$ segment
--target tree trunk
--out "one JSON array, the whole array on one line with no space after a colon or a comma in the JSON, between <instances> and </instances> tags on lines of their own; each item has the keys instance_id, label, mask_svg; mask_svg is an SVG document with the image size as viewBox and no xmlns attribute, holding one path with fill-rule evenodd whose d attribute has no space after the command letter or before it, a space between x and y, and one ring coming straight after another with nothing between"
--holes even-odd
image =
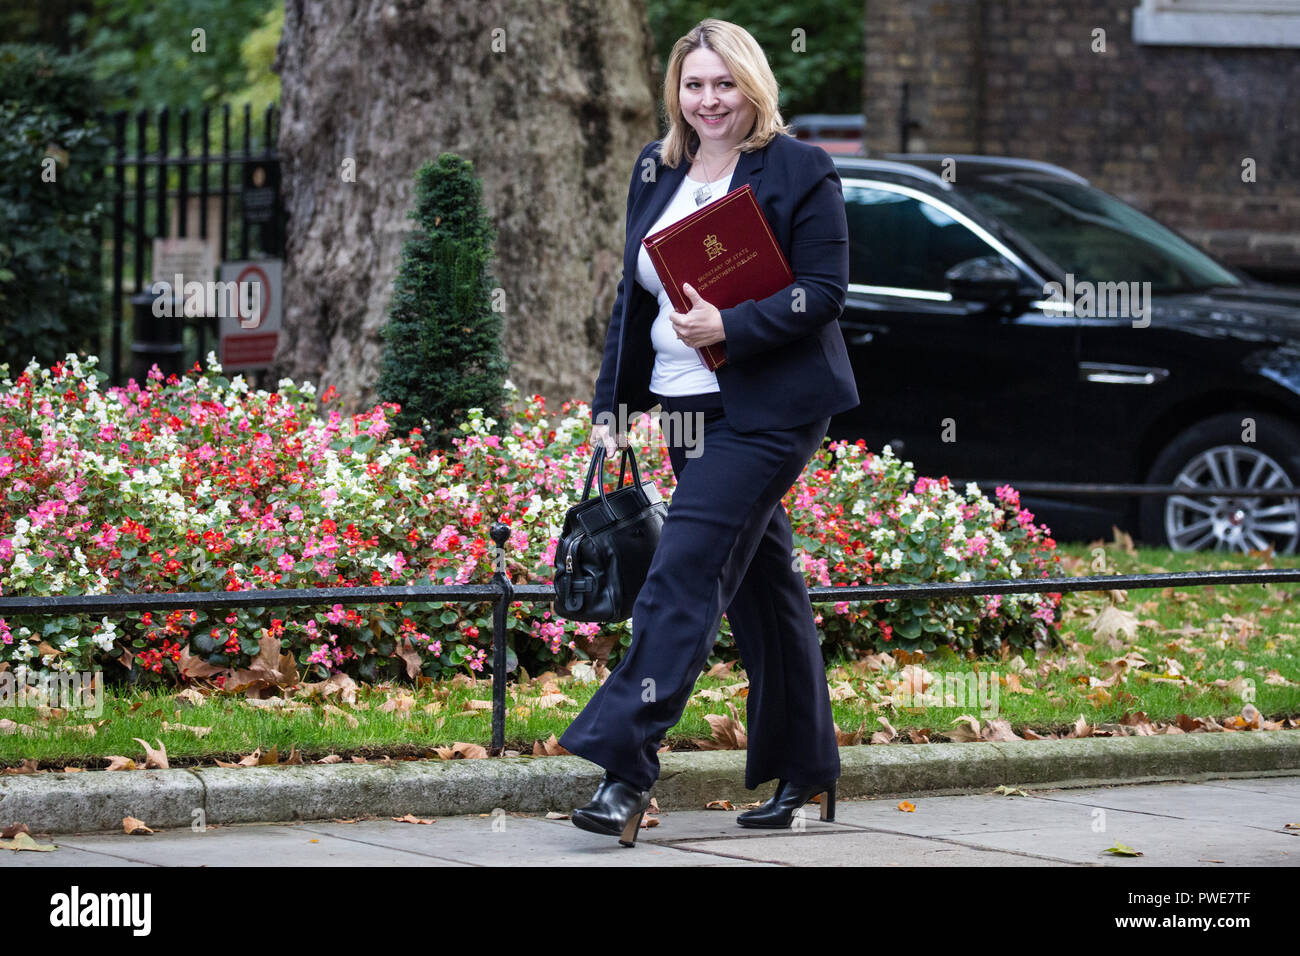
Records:
<instances>
[{"instance_id":1,"label":"tree trunk","mask_svg":"<svg viewBox=\"0 0 1300 956\"><path fill-rule=\"evenodd\" d=\"M415 170L445 150L469 158L483 183L483 202L499 233L491 273L504 298L504 350L511 363L510 378L525 396L539 391L553 408L570 397L590 401L621 269L627 184L639 149L658 136L655 102L660 78L642 0L557 0L541 5L525 0L289 0L275 67L282 81L283 119L280 140L288 231L285 277L284 331L274 367L263 380L273 385L282 376L338 388L345 413L372 405L393 281L408 231Z\"/></svg>"}]
</instances>

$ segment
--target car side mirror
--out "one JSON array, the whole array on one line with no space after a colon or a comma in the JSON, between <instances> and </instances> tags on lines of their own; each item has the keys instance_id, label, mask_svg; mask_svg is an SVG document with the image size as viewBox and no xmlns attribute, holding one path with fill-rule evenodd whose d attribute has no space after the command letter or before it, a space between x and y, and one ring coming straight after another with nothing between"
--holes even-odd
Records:
<instances>
[{"instance_id":1,"label":"car side mirror","mask_svg":"<svg viewBox=\"0 0 1300 956\"><path fill-rule=\"evenodd\" d=\"M989 255L963 261L949 268L944 274L948 290L954 299L996 304L1012 298L1018 291L1022 283L1021 277L1017 269L999 255Z\"/></svg>"}]
</instances>

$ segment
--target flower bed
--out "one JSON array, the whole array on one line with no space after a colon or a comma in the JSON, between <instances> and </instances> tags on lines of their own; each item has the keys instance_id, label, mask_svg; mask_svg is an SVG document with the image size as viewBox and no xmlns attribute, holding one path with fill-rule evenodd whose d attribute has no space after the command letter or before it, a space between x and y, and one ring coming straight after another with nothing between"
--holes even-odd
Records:
<instances>
[{"instance_id":1,"label":"flower bed","mask_svg":"<svg viewBox=\"0 0 1300 956\"><path fill-rule=\"evenodd\" d=\"M452 454L429 451L416 428L407 437L389 434L397 406L382 404L350 418L331 408L333 393L283 379L275 392L251 391L240 375L228 380L210 352L207 369L163 382L155 368L146 385L99 391L105 374L73 355L45 370L33 363L15 380L0 384L0 591L9 595L478 583L488 582L498 561L487 528L498 519L512 528L502 561L515 583L549 583L556 539L566 510L578 500L590 457L588 405L569 401L551 415L539 395L521 401L511 384L512 420L503 426L472 409ZM85 671L115 660L110 672L181 682L201 677L232 689L299 672L304 680L342 671L364 680L482 670L490 641L491 605L439 604L143 613L91 620L79 615L0 618L0 669ZM791 513L798 559L811 586L996 578L1053 572L1056 545L1006 487L991 502L972 485L959 495L945 479L915 478L910 463L837 441L811 464L784 500ZM855 655L889 645L930 650L941 644L982 652L1046 640L1055 630L1060 594L941 601L847 602L817 606L826 649ZM517 601L508 610L513 647L521 662L534 667L628 644L631 624L601 625L562 620L544 605ZM629 432L642 470L670 499L674 479L656 422L644 414ZM718 647L722 656L735 656L725 617Z\"/></svg>"}]
</instances>

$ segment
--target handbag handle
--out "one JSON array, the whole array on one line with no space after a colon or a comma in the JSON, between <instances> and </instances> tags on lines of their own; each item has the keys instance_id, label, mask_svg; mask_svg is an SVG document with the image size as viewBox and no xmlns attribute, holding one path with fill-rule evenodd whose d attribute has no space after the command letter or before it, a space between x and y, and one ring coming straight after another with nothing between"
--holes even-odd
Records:
<instances>
[{"instance_id":1,"label":"handbag handle","mask_svg":"<svg viewBox=\"0 0 1300 956\"><path fill-rule=\"evenodd\" d=\"M616 516L608 502L603 479L603 461L606 456L603 442L597 442L595 451L587 473L583 491L582 501L586 501L590 496L592 482L598 468L601 472L601 480L598 486L604 509L611 521L616 520ZM636 459L631 447L627 445L622 450L618 483L617 489L623 487L625 465L630 459L633 481L632 487L641 488L641 479Z\"/></svg>"}]
</instances>

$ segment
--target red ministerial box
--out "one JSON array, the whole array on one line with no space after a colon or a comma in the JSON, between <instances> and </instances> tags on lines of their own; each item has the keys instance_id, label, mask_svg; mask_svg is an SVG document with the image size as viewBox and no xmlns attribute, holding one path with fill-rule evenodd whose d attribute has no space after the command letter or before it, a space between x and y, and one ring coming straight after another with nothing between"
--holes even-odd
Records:
<instances>
[{"instance_id":1,"label":"red ministerial box","mask_svg":"<svg viewBox=\"0 0 1300 956\"><path fill-rule=\"evenodd\" d=\"M691 307L681 285L689 282L703 298L720 310L775 294L794 282L793 273L748 183L662 230L641 240L676 311L686 313ZM695 349L706 367L713 371L726 362L725 341Z\"/></svg>"}]
</instances>

